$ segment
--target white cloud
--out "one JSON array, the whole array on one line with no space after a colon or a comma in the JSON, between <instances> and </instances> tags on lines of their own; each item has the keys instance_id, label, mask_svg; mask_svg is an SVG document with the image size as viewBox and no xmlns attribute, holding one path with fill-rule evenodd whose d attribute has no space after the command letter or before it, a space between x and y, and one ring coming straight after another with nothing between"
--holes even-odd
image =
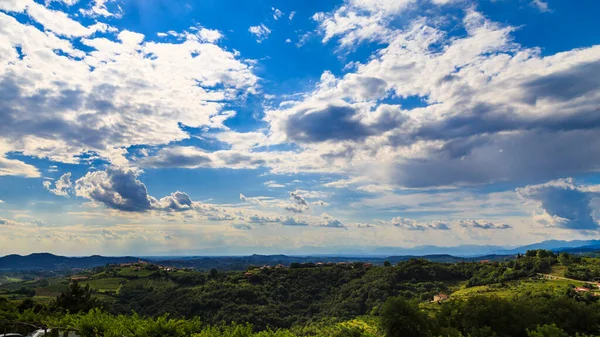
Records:
<instances>
[{"instance_id":1,"label":"white cloud","mask_svg":"<svg viewBox=\"0 0 600 337\"><path fill-rule=\"evenodd\" d=\"M541 12L548 12L550 11L549 6L547 2L543 0L532 0L531 4L535 7Z\"/></svg>"},{"instance_id":2,"label":"white cloud","mask_svg":"<svg viewBox=\"0 0 600 337\"><path fill-rule=\"evenodd\" d=\"M600 83L591 74L600 73L600 45L542 57L538 49L525 48L514 43L511 36L515 28L493 22L474 10L467 10L462 20L466 35L449 38L446 32L422 18L417 19L404 30L395 30L388 46L378 51L366 63L354 63L351 72L339 77L325 71L314 90L267 111L265 119L270 125L270 141L275 142L294 142L303 149L296 155L306 171L315 170L325 162L331 172L342 172L383 187L421 188L468 185L537 177L552 179L563 175L600 170L600 139L595 118L590 119L592 108L600 102ZM423 105L416 108L399 104L382 104L377 101L388 98L418 98ZM327 15L316 15L317 20L324 21ZM568 148L581 149L574 152Z\"/></svg>"},{"instance_id":3,"label":"white cloud","mask_svg":"<svg viewBox=\"0 0 600 337\"><path fill-rule=\"evenodd\" d=\"M2 154L0 153L0 176L21 176L31 178L37 178L41 176L39 170L35 167L18 160L3 158L1 156Z\"/></svg>"},{"instance_id":4,"label":"white cloud","mask_svg":"<svg viewBox=\"0 0 600 337\"><path fill-rule=\"evenodd\" d=\"M68 197L70 191L72 187L71 176L70 172L62 175L58 180L54 182L54 188L52 188L52 181L43 181L43 186L49 191L54 194L58 196Z\"/></svg>"},{"instance_id":5,"label":"white cloud","mask_svg":"<svg viewBox=\"0 0 600 337\"><path fill-rule=\"evenodd\" d=\"M214 43L223 38L223 35L217 30L208 29L203 27L198 31L198 34L202 40L210 43Z\"/></svg>"},{"instance_id":6,"label":"white cloud","mask_svg":"<svg viewBox=\"0 0 600 337\"><path fill-rule=\"evenodd\" d=\"M284 188L285 186L285 185L277 183L277 182L272 180L264 183L264 185L270 188Z\"/></svg>"},{"instance_id":7,"label":"white cloud","mask_svg":"<svg viewBox=\"0 0 600 337\"><path fill-rule=\"evenodd\" d=\"M141 34L127 30L119 31L117 41L95 36L95 32L117 33L114 28L100 23L85 27L61 12L49 9L37 3L25 1L17 4L2 2L2 8L12 14L17 11L26 12L37 22L52 32L39 30L36 26L22 24L9 15L0 12L0 94L3 98L0 107L7 122L0 126L0 175L40 176L37 169L19 160L6 158L6 153L12 152L67 163L80 162L79 154L84 153L108 160L115 164L126 165L125 149L134 144L161 145L188 138L188 134L181 129L180 124L196 127L207 126L223 129L223 122L232 112L221 111L225 102L242 98L246 90L253 92L257 82L250 65L239 59L236 53L227 51L214 44L221 36L218 31L201 28L184 35L178 43L165 43L149 41ZM75 47L67 37L81 36L82 49Z\"/></svg>"},{"instance_id":8,"label":"white cloud","mask_svg":"<svg viewBox=\"0 0 600 337\"><path fill-rule=\"evenodd\" d=\"M388 27L388 23L393 17L409 7L415 0L380 1L372 0L350 0L332 13L325 13L321 12L315 13L312 17L314 21L318 22L320 31L324 36L322 41L325 43L334 38L338 38L338 43L341 48L346 48L351 49L356 47L356 44L366 41L370 41L389 42L395 34L394 30Z\"/></svg>"},{"instance_id":9,"label":"white cloud","mask_svg":"<svg viewBox=\"0 0 600 337\"><path fill-rule=\"evenodd\" d=\"M288 18L290 21L293 20L294 17L296 13L296 11L291 11L288 17Z\"/></svg>"},{"instance_id":10,"label":"white cloud","mask_svg":"<svg viewBox=\"0 0 600 337\"><path fill-rule=\"evenodd\" d=\"M272 7L273 14L273 18L276 20L280 20L278 19L284 15L284 13L282 11L276 8Z\"/></svg>"},{"instance_id":11,"label":"white cloud","mask_svg":"<svg viewBox=\"0 0 600 337\"><path fill-rule=\"evenodd\" d=\"M81 14L85 16L92 17L122 17L122 12L119 6L119 11L115 13L111 13L106 7L106 3L112 2L115 0L92 0L90 8L84 9L80 9Z\"/></svg>"},{"instance_id":12,"label":"white cloud","mask_svg":"<svg viewBox=\"0 0 600 337\"><path fill-rule=\"evenodd\" d=\"M268 37L271 33L271 31L268 27L263 24L261 24L256 26L252 26L249 28L249 32L255 36L258 43L260 43L268 38Z\"/></svg>"}]
</instances>

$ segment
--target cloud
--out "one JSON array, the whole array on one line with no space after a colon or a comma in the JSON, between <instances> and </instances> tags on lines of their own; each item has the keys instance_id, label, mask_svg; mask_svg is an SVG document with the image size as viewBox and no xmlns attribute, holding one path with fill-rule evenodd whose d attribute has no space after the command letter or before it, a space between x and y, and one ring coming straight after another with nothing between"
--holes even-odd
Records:
<instances>
[{"instance_id":1,"label":"cloud","mask_svg":"<svg viewBox=\"0 0 600 337\"><path fill-rule=\"evenodd\" d=\"M90 172L75 182L75 191L76 195L90 200L99 202L110 208L131 212L141 212L150 210L157 200L149 196L145 185L137 179L139 172L131 169L116 167L111 167L104 171Z\"/></svg>"},{"instance_id":2,"label":"cloud","mask_svg":"<svg viewBox=\"0 0 600 337\"><path fill-rule=\"evenodd\" d=\"M277 20L285 14L280 10L276 8L272 7L273 14L273 18L276 20Z\"/></svg>"},{"instance_id":3,"label":"cloud","mask_svg":"<svg viewBox=\"0 0 600 337\"><path fill-rule=\"evenodd\" d=\"M600 45L552 55L542 55L538 48L526 48L515 43L512 34L516 28L491 21L474 9L467 9L459 24L466 30L463 35L449 37L449 33L427 18L416 18L402 30L396 29L386 44L365 63L353 62L341 78L325 71L314 90L267 111L264 120L270 124L270 139L274 142L295 142L303 150L297 154L303 171L317 170L325 164L331 173L341 173L392 188L427 188L457 186L532 179L555 179L559 177L598 171L600 166L600 119L595 111L600 103ZM409 7L365 3L346 3L343 11L352 8L398 14ZM320 22L336 15L320 14L315 17ZM381 102L391 98L398 99L397 104L385 104Z\"/></svg>"},{"instance_id":4,"label":"cloud","mask_svg":"<svg viewBox=\"0 0 600 337\"><path fill-rule=\"evenodd\" d=\"M37 178L41 176L39 170L34 166L23 162L18 160L12 159L3 158L0 151L0 176L21 176L31 178Z\"/></svg>"},{"instance_id":5,"label":"cloud","mask_svg":"<svg viewBox=\"0 0 600 337\"><path fill-rule=\"evenodd\" d=\"M415 0L380 1L366 0L350 0L331 13L316 12L312 17L319 25L319 31L323 36L322 42L325 43L334 38L338 38L338 43L341 48L353 48L358 44L365 41L374 42L388 42L394 36L394 31L388 27L388 23L397 15L408 8Z\"/></svg>"},{"instance_id":6,"label":"cloud","mask_svg":"<svg viewBox=\"0 0 600 337\"><path fill-rule=\"evenodd\" d=\"M277 182L272 180L264 183L264 185L270 188L284 188L285 186L285 185L277 183Z\"/></svg>"},{"instance_id":7,"label":"cloud","mask_svg":"<svg viewBox=\"0 0 600 337\"><path fill-rule=\"evenodd\" d=\"M157 154L153 156L143 158L137 161L141 167L162 168L175 167L190 168L209 167L212 161L210 154L200 149L193 147L170 147L159 150Z\"/></svg>"},{"instance_id":8,"label":"cloud","mask_svg":"<svg viewBox=\"0 0 600 337\"><path fill-rule=\"evenodd\" d=\"M305 221L299 220L292 217L288 217L281 222L283 226L309 226L309 223Z\"/></svg>"},{"instance_id":9,"label":"cloud","mask_svg":"<svg viewBox=\"0 0 600 337\"><path fill-rule=\"evenodd\" d=\"M349 105L336 105L332 104L327 106L307 107L299 106L287 111L285 115L270 119L275 130L284 134L287 139L294 141L306 143L313 143L329 141L360 141L369 136L380 134L401 125L405 119L398 109L394 109L387 106L382 106L376 111L370 113ZM276 112L270 112L268 119L275 116Z\"/></svg>"},{"instance_id":10,"label":"cloud","mask_svg":"<svg viewBox=\"0 0 600 337\"><path fill-rule=\"evenodd\" d=\"M492 230L496 229L501 230L508 229L512 229L512 226L511 226L507 224L495 224L491 222L487 221L465 220L460 220L459 222L460 226L461 226L465 228L471 228L487 230Z\"/></svg>"},{"instance_id":11,"label":"cloud","mask_svg":"<svg viewBox=\"0 0 600 337\"><path fill-rule=\"evenodd\" d=\"M174 146L172 147L166 147L159 150L154 154L136 160L136 164L141 167L154 168L171 168L175 167L192 169L195 168L214 168L247 169L260 167L266 164L266 160L261 158L265 154L245 154L231 150L224 150L209 152L196 147L188 146Z\"/></svg>"},{"instance_id":12,"label":"cloud","mask_svg":"<svg viewBox=\"0 0 600 337\"><path fill-rule=\"evenodd\" d=\"M399 217L395 217L390 221L386 221L378 220L378 222L382 224L389 225L403 229L414 231L437 230L450 230L450 227L445 223L437 221L431 222L420 222L416 220L405 218Z\"/></svg>"},{"instance_id":13,"label":"cloud","mask_svg":"<svg viewBox=\"0 0 600 337\"><path fill-rule=\"evenodd\" d=\"M71 172L62 175L54 184L54 188L52 188L52 181L44 181L43 186L49 191L54 194L58 196L69 197L69 193L71 189L72 185L71 178Z\"/></svg>"},{"instance_id":14,"label":"cloud","mask_svg":"<svg viewBox=\"0 0 600 337\"><path fill-rule=\"evenodd\" d=\"M254 229L250 226L245 224L232 224L231 226L236 229L241 230L251 230Z\"/></svg>"},{"instance_id":15,"label":"cloud","mask_svg":"<svg viewBox=\"0 0 600 337\"><path fill-rule=\"evenodd\" d=\"M597 230L599 226L598 219L594 218L594 210L593 201L600 197L599 192L589 191L575 184L572 178L560 179L537 185L530 185L517 189L518 195L526 200L535 201L551 221L550 225L562 228L576 230Z\"/></svg>"},{"instance_id":16,"label":"cloud","mask_svg":"<svg viewBox=\"0 0 600 337\"><path fill-rule=\"evenodd\" d=\"M549 6L547 2L542 0L532 0L531 5L535 7L541 12L548 12L550 11Z\"/></svg>"},{"instance_id":17,"label":"cloud","mask_svg":"<svg viewBox=\"0 0 600 337\"><path fill-rule=\"evenodd\" d=\"M306 200L296 192L290 192L290 204L286 205L284 208L288 211L295 213L302 213L308 210L309 206Z\"/></svg>"},{"instance_id":18,"label":"cloud","mask_svg":"<svg viewBox=\"0 0 600 337\"><path fill-rule=\"evenodd\" d=\"M306 200L296 193L294 192L290 192L290 200L295 204L303 206L308 206Z\"/></svg>"},{"instance_id":19,"label":"cloud","mask_svg":"<svg viewBox=\"0 0 600 337\"><path fill-rule=\"evenodd\" d=\"M93 0L90 7L86 9L80 9L80 13L85 16L92 17L111 17L113 16L118 17L122 16L122 12L120 10L116 13L113 13L108 10L105 3L114 2L114 0Z\"/></svg>"},{"instance_id":20,"label":"cloud","mask_svg":"<svg viewBox=\"0 0 600 337\"><path fill-rule=\"evenodd\" d=\"M187 194L179 191L175 192L170 195L160 199L156 199L148 194L145 184L137 179L141 171L133 169L113 166L108 168L104 171L89 172L84 176L75 182L75 194L80 197L103 204L109 208L127 212L144 212L152 210L178 211L192 209L195 205Z\"/></svg>"},{"instance_id":21,"label":"cloud","mask_svg":"<svg viewBox=\"0 0 600 337\"><path fill-rule=\"evenodd\" d=\"M291 11L288 17L288 18L290 21L293 20L294 17L296 13L296 11Z\"/></svg>"},{"instance_id":22,"label":"cloud","mask_svg":"<svg viewBox=\"0 0 600 337\"><path fill-rule=\"evenodd\" d=\"M336 228L342 228L346 229L346 226L341 222L339 220L331 219L319 227Z\"/></svg>"},{"instance_id":23,"label":"cloud","mask_svg":"<svg viewBox=\"0 0 600 337\"><path fill-rule=\"evenodd\" d=\"M82 24L61 11L48 9L41 4L26 0L14 5L3 1L1 5L5 12L0 13L0 26L4 41L0 46L0 109L3 121L0 125L0 174L39 177L37 169L18 160L6 157L9 152L64 163L78 164L84 154L106 160L116 165L128 165L127 150L133 145L160 146L190 138L181 126L224 128L223 122L232 114L223 110L226 104L242 99L248 93L252 93L258 80L248 63L239 58L239 53L222 48L213 43L221 38L220 32L202 27L194 27L182 32L173 32L178 38L167 41L156 41L135 31L118 30L102 23ZM24 12L30 16L31 24L25 24L14 18ZM76 36L77 44L71 42Z\"/></svg>"},{"instance_id":24,"label":"cloud","mask_svg":"<svg viewBox=\"0 0 600 337\"><path fill-rule=\"evenodd\" d=\"M203 27L198 30L197 34L202 41L205 41L210 43L214 43L218 41L223 38L223 36L220 31L211 29L208 29Z\"/></svg>"},{"instance_id":25,"label":"cloud","mask_svg":"<svg viewBox=\"0 0 600 337\"><path fill-rule=\"evenodd\" d=\"M256 41L259 43L267 39L271 32L271 31L268 27L263 24L261 24L257 26L252 26L248 29L250 33L254 35L256 37Z\"/></svg>"}]
</instances>

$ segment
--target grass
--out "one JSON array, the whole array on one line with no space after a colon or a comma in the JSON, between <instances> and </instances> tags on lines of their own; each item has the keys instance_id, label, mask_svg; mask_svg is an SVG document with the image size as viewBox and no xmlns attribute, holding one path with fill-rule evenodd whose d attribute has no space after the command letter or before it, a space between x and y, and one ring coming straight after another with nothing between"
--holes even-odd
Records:
<instances>
[{"instance_id":1,"label":"grass","mask_svg":"<svg viewBox=\"0 0 600 337\"><path fill-rule=\"evenodd\" d=\"M110 278L106 278L96 279L80 282L80 285L83 286L89 285L90 288L99 291L117 291L123 283L128 281L124 278L116 278L112 277Z\"/></svg>"},{"instance_id":2,"label":"grass","mask_svg":"<svg viewBox=\"0 0 600 337\"><path fill-rule=\"evenodd\" d=\"M60 280L60 281L54 279L50 285L44 287L36 288L36 297L39 296L43 296L41 297L48 296L55 297L66 291L68 288L68 283L65 279L65 281Z\"/></svg>"},{"instance_id":3,"label":"grass","mask_svg":"<svg viewBox=\"0 0 600 337\"><path fill-rule=\"evenodd\" d=\"M553 267L552 265L551 271L548 273L551 275L563 277L565 277L565 272L567 268L566 266L562 265L554 265Z\"/></svg>"},{"instance_id":4,"label":"grass","mask_svg":"<svg viewBox=\"0 0 600 337\"><path fill-rule=\"evenodd\" d=\"M524 294L530 295L541 294L563 293L571 286L581 286L586 283L582 281L558 279L553 280L537 279L528 279L512 282L504 286L498 285L479 286L467 288L463 286L461 289L451 294L449 298L457 298L481 295L494 295L499 297L506 298Z\"/></svg>"}]
</instances>

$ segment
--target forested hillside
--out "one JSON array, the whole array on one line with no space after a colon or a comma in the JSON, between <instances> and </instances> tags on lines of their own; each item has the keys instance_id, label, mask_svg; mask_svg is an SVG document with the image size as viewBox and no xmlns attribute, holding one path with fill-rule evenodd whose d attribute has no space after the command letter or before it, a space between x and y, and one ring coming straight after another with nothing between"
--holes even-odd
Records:
<instances>
[{"instance_id":1,"label":"forested hillside","mask_svg":"<svg viewBox=\"0 0 600 337\"><path fill-rule=\"evenodd\" d=\"M442 263L414 259L393 265L374 266L360 262L336 264L293 263L289 266L272 266L252 267L243 272L222 272L215 269L203 272L144 263L115 265L96 268L74 276L72 283L65 279L43 279L1 286L2 293L0 320L17 320L76 328L86 336L152 336L151 326L163 332L155 336L246 336L313 336L571 336L578 334L600 335L600 307L597 287L593 279L569 280L565 275L584 270L593 276L598 260L565 254L557 255L549 251L537 250L507 262L476 262ZM574 276L588 277L588 273L583 272Z\"/></svg>"}]
</instances>

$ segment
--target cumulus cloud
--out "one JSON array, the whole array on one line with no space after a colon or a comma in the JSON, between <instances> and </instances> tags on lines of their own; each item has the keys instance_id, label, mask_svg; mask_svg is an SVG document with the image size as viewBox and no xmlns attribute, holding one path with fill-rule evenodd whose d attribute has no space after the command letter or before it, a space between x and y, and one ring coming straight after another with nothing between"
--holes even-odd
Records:
<instances>
[{"instance_id":1,"label":"cumulus cloud","mask_svg":"<svg viewBox=\"0 0 600 337\"><path fill-rule=\"evenodd\" d=\"M371 41L385 42L390 40L394 36L394 31L388 27L388 23L393 17L409 7L416 0L379 1L365 0L350 0L331 13L326 13L320 12L313 15L313 20L319 23L319 30L323 37L322 41L325 43L332 39L337 38L341 48L350 48L363 41Z\"/></svg>"},{"instance_id":2,"label":"cumulus cloud","mask_svg":"<svg viewBox=\"0 0 600 337\"><path fill-rule=\"evenodd\" d=\"M266 113L265 120L270 123L271 139L278 142L294 142L302 146L303 152L297 155L303 160L305 170L315 170L322 162L315 160L317 156L326 161L331 171L351 174L360 167L360 176L385 186L420 188L482 184L520 179L554 179L558 177L600 170L600 119L595 111L600 101L600 56L600 45L552 55L541 55L539 49L523 47L513 42L512 34L516 28L492 22L474 9L467 9L460 23L466 34L449 38L448 33L426 18L416 19L404 29L396 30L385 46L364 63L353 62L348 73L339 78L326 71L313 91ZM356 2L344 5L346 10L351 7L388 13L399 13L407 7ZM391 97L421 101L423 105L383 104L379 102ZM321 13L315 17L320 22L338 14ZM339 36L345 36L347 30L339 30Z\"/></svg>"},{"instance_id":3,"label":"cumulus cloud","mask_svg":"<svg viewBox=\"0 0 600 337\"><path fill-rule=\"evenodd\" d=\"M582 187L575 184L572 178L560 179L537 185L529 185L525 187L517 189L517 193L526 200L530 200L537 203L541 209L550 220L550 225L567 229L578 230L597 230L599 226L598 219L594 217L594 200L600 197L598 192L587 190Z\"/></svg>"},{"instance_id":4,"label":"cumulus cloud","mask_svg":"<svg viewBox=\"0 0 600 337\"><path fill-rule=\"evenodd\" d=\"M127 165L126 148L139 144L157 146L190 138L181 126L224 128L222 122L232 113L223 111L225 103L240 99L243 91L253 92L257 79L248 64L239 58L239 53L227 51L213 43L221 38L220 32L204 28L193 27L178 36L177 42L158 42L136 32L116 29L100 22L88 27L60 11L50 9L33 1L1 2L4 12L0 14L0 109L3 121L0 125L0 174L36 177L40 175L34 167L19 160L6 157L6 153L18 153L65 163L79 163L83 153L99 157L118 165ZM34 24L24 24L15 18L20 13L26 13ZM75 46L70 40L75 37L81 39ZM104 1L96 1L95 5L101 6Z\"/></svg>"},{"instance_id":5,"label":"cumulus cloud","mask_svg":"<svg viewBox=\"0 0 600 337\"><path fill-rule=\"evenodd\" d=\"M143 212L153 210L177 211L190 209L194 207L194 203L186 193L177 191L161 199L157 199L149 195L145 184L138 180L138 177L141 172L134 169L114 166L108 168L104 171L89 172L75 182L75 194L80 197L103 204L108 207L114 209L127 212Z\"/></svg>"},{"instance_id":6,"label":"cumulus cloud","mask_svg":"<svg viewBox=\"0 0 600 337\"><path fill-rule=\"evenodd\" d=\"M249 27L248 31L255 36L257 42L260 43L268 38L268 37L271 33L271 30L265 25L261 23L260 25L254 26Z\"/></svg>"},{"instance_id":7,"label":"cumulus cloud","mask_svg":"<svg viewBox=\"0 0 600 337\"><path fill-rule=\"evenodd\" d=\"M54 182L54 188L51 181L44 181L43 186L49 191L54 194L58 196L68 197L70 191L72 187L71 176L70 172L62 175L58 180Z\"/></svg>"}]
</instances>

